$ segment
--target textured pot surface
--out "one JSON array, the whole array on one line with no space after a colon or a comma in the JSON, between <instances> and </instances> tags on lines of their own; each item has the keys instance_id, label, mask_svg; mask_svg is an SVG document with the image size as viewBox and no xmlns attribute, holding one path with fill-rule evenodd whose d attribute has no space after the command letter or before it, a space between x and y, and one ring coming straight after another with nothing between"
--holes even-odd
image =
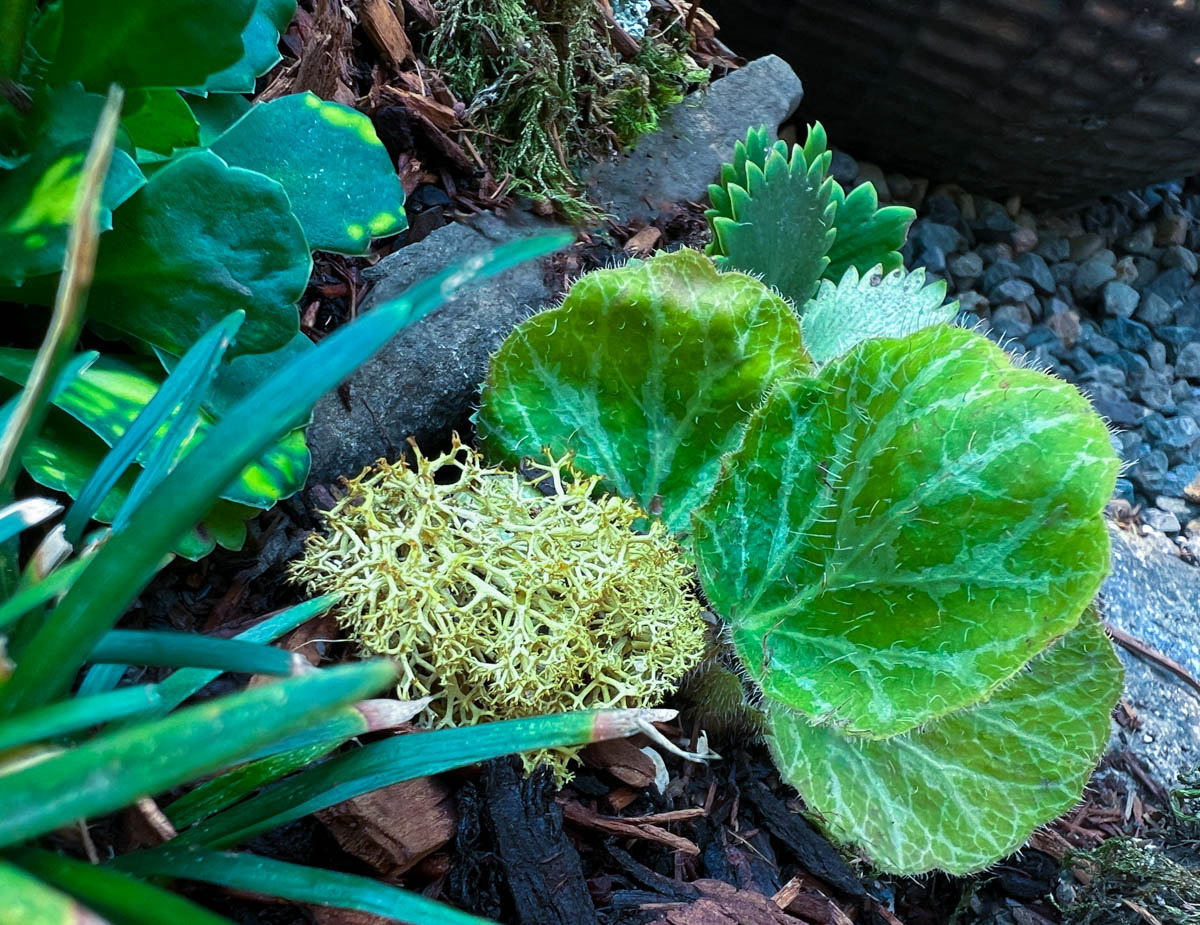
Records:
<instances>
[{"instance_id":1,"label":"textured pot surface","mask_svg":"<svg viewBox=\"0 0 1200 925\"><path fill-rule=\"evenodd\" d=\"M1200 3L1192 0L812 0L704 0L722 27L721 38L742 55L779 54L795 67L806 87L802 116L820 119L840 146L891 168L959 182L972 191L998 196L1016 193L1040 203L1064 203L1195 173L1200 169Z\"/></svg>"}]
</instances>

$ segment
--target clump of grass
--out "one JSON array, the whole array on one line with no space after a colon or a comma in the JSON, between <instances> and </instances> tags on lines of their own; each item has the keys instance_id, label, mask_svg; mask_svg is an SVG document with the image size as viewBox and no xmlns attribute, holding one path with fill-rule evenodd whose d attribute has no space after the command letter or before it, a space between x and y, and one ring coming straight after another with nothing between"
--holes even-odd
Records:
<instances>
[{"instance_id":1,"label":"clump of grass","mask_svg":"<svg viewBox=\"0 0 1200 925\"><path fill-rule=\"evenodd\" d=\"M706 81L708 74L687 56L688 35L679 24L650 24L637 53L626 61L612 45L608 27L592 0L441 0L436 4L442 19L430 37L426 54L456 95L467 102L467 114L477 130L476 146L498 177L508 176L513 191L550 203L571 220L587 220L601 212L584 198L579 169L588 162L634 143L640 135L656 129L663 109L681 100L689 87Z\"/></svg>"}]
</instances>

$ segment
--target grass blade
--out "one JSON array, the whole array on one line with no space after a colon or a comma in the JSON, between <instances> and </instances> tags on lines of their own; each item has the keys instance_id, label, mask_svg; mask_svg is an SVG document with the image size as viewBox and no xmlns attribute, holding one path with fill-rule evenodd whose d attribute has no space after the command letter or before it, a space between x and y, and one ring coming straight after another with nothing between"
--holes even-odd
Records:
<instances>
[{"instance_id":1,"label":"grass blade","mask_svg":"<svg viewBox=\"0 0 1200 925\"><path fill-rule=\"evenodd\" d=\"M225 353L245 317L244 312L238 310L213 326L192 346L128 429L118 440L82 488L63 522L68 541L75 545L100 505L157 431L174 413L176 421L192 419ZM114 521L114 530L122 525L146 491L160 480L165 471L157 469L168 459L173 460L181 441L166 439L158 449L135 484ZM157 474L139 490L139 486L153 470Z\"/></svg>"},{"instance_id":2,"label":"grass blade","mask_svg":"<svg viewBox=\"0 0 1200 925\"><path fill-rule=\"evenodd\" d=\"M78 697L34 710L0 723L0 751L20 745L52 738L114 720L145 713L157 704L159 696L152 685L142 685L118 690L90 697Z\"/></svg>"},{"instance_id":3,"label":"grass blade","mask_svg":"<svg viewBox=\"0 0 1200 925\"><path fill-rule=\"evenodd\" d=\"M373 661L314 672L310 675L261 686L174 713L168 717L97 737L90 742L0 777L0 848L42 835L78 819L114 811L142 797L225 767L265 744L288 736L340 707L376 692L395 678L395 667L387 661Z\"/></svg>"},{"instance_id":4,"label":"grass blade","mask_svg":"<svg viewBox=\"0 0 1200 925\"><path fill-rule=\"evenodd\" d=\"M404 735L374 742L305 770L261 794L220 813L179 835L171 844L221 848L233 846L250 837L332 805L404 780L425 776L520 751L580 744L627 736L641 729L640 722L655 711L620 710L597 712L579 712Z\"/></svg>"},{"instance_id":5,"label":"grass blade","mask_svg":"<svg viewBox=\"0 0 1200 925\"><path fill-rule=\"evenodd\" d=\"M57 291L49 329L18 403L0 438L0 501L11 498L24 447L40 428L48 409L52 389L60 371L69 358L82 327L85 296L91 282L98 244L100 197L111 159L123 101L123 91L114 85L109 91L82 170L75 206L75 216L68 234L64 262L64 272Z\"/></svg>"},{"instance_id":6,"label":"grass blade","mask_svg":"<svg viewBox=\"0 0 1200 925\"><path fill-rule=\"evenodd\" d=\"M30 497L12 503L0 510L0 543L10 539L29 527L39 524L52 517L62 510L62 506L49 498L37 497Z\"/></svg>"},{"instance_id":7,"label":"grass blade","mask_svg":"<svg viewBox=\"0 0 1200 925\"><path fill-rule=\"evenodd\" d=\"M101 638L88 657L89 662L109 664L207 668L227 672L289 676L309 667L309 663L300 656L267 645L181 632L126 630L112 630Z\"/></svg>"},{"instance_id":8,"label":"grass blade","mask_svg":"<svg viewBox=\"0 0 1200 925\"><path fill-rule=\"evenodd\" d=\"M295 357L235 406L151 493L124 529L112 535L42 626L0 694L0 716L31 708L60 696L67 688L87 653L114 623L159 568L163 556L207 511L213 501L244 466L305 417L316 399L345 378L383 346L398 331L436 308L459 287L561 247L570 237L554 235L504 245L411 287L405 294L378 307L324 339L312 352Z\"/></svg>"},{"instance_id":9,"label":"grass blade","mask_svg":"<svg viewBox=\"0 0 1200 925\"><path fill-rule=\"evenodd\" d=\"M151 855L147 853L127 856L117 862L121 867L146 876L166 876L197 880L230 888L268 894L293 901L366 912L411 925L492 925L488 921L421 896L366 877L307 867L250 854L227 852L196 853L172 850Z\"/></svg>"},{"instance_id":10,"label":"grass blade","mask_svg":"<svg viewBox=\"0 0 1200 925\"><path fill-rule=\"evenodd\" d=\"M79 905L70 897L47 885L13 864L0 859L0 895L3 899L4 925L106 925L105 920Z\"/></svg>"},{"instance_id":11,"label":"grass blade","mask_svg":"<svg viewBox=\"0 0 1200 925\"><path fill-rule=\"evenodd\" d=\"M12 858L20 867L34 874L47 883L75 897L97 912L123 925L233 925L229 920L176 895L123 873L46 851L32 849L18 852Z\"/></svg>"},{"instance_id":12,"label":"grass blade","mask_svg":"<svg viewBox=\"0 0 1200 925\"><path fill-rule=\"evenodd\" d=\"M404 702L389 699L364 701L338 711L326 720L269 746L246 758L248 763L202 785L171 804L165 811L177 828L183 828L236 802L256 789L281 778L329 753L348 740L362 734L396 727L412 719L428 705L430 697L419 700Z\"/></svg>"},{"instance_id":13,"label":"grass blade","mask_svg":"<svg viewBox=\"0 0 1200 925\"><path fill-rule=\"evenodd\" d=\"M87 559L78 559L60 566L43 579L35 583L23 585L10 597L0 605L0 629L68 589L87 564Z\"/></svg>"},{"instance_id":14,"label":"grass blade","mask_svg":"<svg viewBox=\"0 0 1200 925\"><path fill-rule=\"evenodd\" d=\"M337 601L338 595L327 594L284 610L256 624L232 638L237 641L252 643L266 643L290 632L309 620L326 612ZM221 674L220 669L187 668L175 672L158 684L158 690L161 703L160 712L165 714L194 694Z\"/></svg>"}]
</instances>

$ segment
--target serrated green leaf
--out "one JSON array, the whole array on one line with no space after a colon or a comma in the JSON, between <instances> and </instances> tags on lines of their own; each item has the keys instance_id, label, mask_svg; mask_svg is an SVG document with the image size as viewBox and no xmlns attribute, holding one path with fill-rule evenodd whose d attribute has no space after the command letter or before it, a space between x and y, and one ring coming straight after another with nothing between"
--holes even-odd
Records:
<instances>
[{"instance_id":1,"label":"serrated green leaf","mask_svg":"<svg viewBox=\"0 0 1200 925\"><path fill-rule=\"evenodd\" d=\"M805 306L801 320L806 348L817 363L824 363L840 356L862 341L871 338L904 336L928 326L951 321L957 312L957 301L945 303L946 284L940 280L925 286L925 271L921 267L908 273L898 270L885 274L877 265L860 279L858 272L852 265L838 284L823 280L815 298Z\"/></svg>"},{"instance_id":2,"label":"serrated green leaf","mask_svg":"<svg viewBox=\"0 0 1200 925\"><path fill-rule=\"evenodd\" d=\"M255 88L255 79L268 71L281 60L278 47L280 33L287 28L295 12L296 0L256 0L254 13L242 33L243 55L238 61L229 67L208 77L203 84L193 89L199 93L252 93Z\"/></svg>"},{"instance_id":3,"label":"serrated green leaf","mask_svg":"<svg viewBox=\"0 0 1200 925\"><path fill-rule=\"evenodd\" d=\"M101 95L84 93L78 86L72 86L39 95L35 111L29 116L33 127L28 157L13 169L0 171L0 280L18 285L32 278L56 273L62 269L69 227L73 218L86 155L105 100ZM103 232L112 227L112 210L132 196L146 180L128 153L114 149L100 199L99 228ZM40 299L40 293L33 295L34 302Z\"/></svg>"},{"instance_id":4,"label":"serrated green leaf","mask_svg":"<svg viewBox=\"0 0 1200 925\"><path fill-rule=\"evenodd\" d=\"M90 318L179 356L208 329L237 308L246 311L246 320L230 353L271 351L285 345L300 329L296 302L306 288L312 261L302 231L282 186L254 171L229 166L212 152L200 151L177 158L158 171L117 213L112 231L102 237L88 308Z\"/></svg>"},{"instance_id":5,"label":"serrated green leaf","mask_svg":"<svg viewBox=\"0 0 1200 925\"><path fill-rule=\"evenodd\" d=\"M167 88L134 91L127 98L122 124L136 147L169 156L174 149L199 145L199 125L191 110L176 90Z\"/></svg>"},{"instance_id":6,"label":"serrated green leaf","mask_svg":"<svg viewBox=\"0 0 1200 925\"><path fill-rule=\"evenodd\" d=\"M916 216L915 211L906 206L889 206L879 209L875 188L870 182L864 182L847 195L835 180L831 198L835 205L834 220L835 237L828 254L830 262L825 271L825 277L836 282L842 279L847 269L854 266L862 276L879 264L886 273L903 267L903 260L899 252L906 240L908 228Z\"/></svg>"},{"instance_id":7,"label":"serrated green leaf","mask_svg":"<svg viewBox=\"0 0 1200 925\"><path fill-rule=\"evenodd\" d=\"M311 248L355 255L367 253L372 238L395 234L406 228L403 190L390 159L367 116L341 104L323 101L308 91L256 105L211 145L211 150L232 165L255 170L278 181L286 191Z\"/></svg>"},{"instance_id":8,"label":"serrated green leaf","mask_svg":"<svg viewBox=\"0 0 1200 925\"><path fill-rule=\"evenodd\" d=\"M714 608L730 622L738 654L768 697L846 733L888 737L973 703L1017 672L1035 652L1072 627L1097 591L1108 566L1108 537L1101 513L1112 492L1119 465L1102 422L1075 388L1040 372L1014 367L1003 351L971 332L938 325L900 339L867 340L811 378L782 383L750 420L743 446L730 458L710 501L696 514L694 541L702 583Z\"/></svg>"},{"instance_id":9,"label":"serrated green leaf","mask_svg":"<svg viewBox=\"0 0 1200 925\"><path fill-rule=\"evenodd\" d=\"M1122 689L1122 668L1095 616L1090 614L987 701L942 718L914 732L884 740L864 740L819 727L776 703L770 703L772 753L783 776L798 789L834 838L858 845L878 868L895 874L916 874L937 868L959 875L978 870L1018 849L1037 828L1074 806L1109 737L1111 711Z\"/></svg>"},{"instance_id":10,"label":"serrated green leaf","mask_svg":"<svg viewBox=\"0 0 1200 925\"><path fill-rule=\"evenodd\" d=\"M109 447L114 446L153 399L162 382L145 369L114 357L102 356L75 377L54 399L54 404L97 435ZM309 456L301 432L293 431L242 472L237 481L226 488L220 497L240 505L265 509L302 488L308 472ZM33 356L32 352L0 347L0 377L19 383L25 381ZM194 432L184 445L185 450L197 445L214 424L214 418L203 412L197 420ZM165 422L136 455L137 460L143 463L156 452L161 440L166 436L168 426ZM116 512L102 505L102 521ZM38 443L47 443L44 436Z\"/></svg>"},{"instance_id":11,"label":"serrated green leaf","mask_svg":"<svg viewBox=\"0 0 1200 925\"><path fill-rule=\"evenodd\" d=\"M680 250L619 268L594 272L575 282L562 306L531 317L511 334L494 357L483 391L477 426L482 444L491 454L514 462L547 446L557 455L571 450L580 469L601 475L613 491L638 501L647 512L660 514L672 530L687 530L691 509L706 498L717 476L721 456L736 447L746 418L780 374L807 370L811 364L801 344L799 325L790 307L754 278L734 273L718 274L709 259L696 251Z\"/></svg>"},{"instance_id":12,"label":"serrated green leaf","mask_svg":"<svg viewBox=\"0 0 1200 925\"><path fill-rule=\"evenodd\" d=\"M62 29L49 78L55 85L78 79L88 90L105 91L112 82L128 89L155 87L178 87L202 84L209 76L237 62L243 56L242 34L254 11L254 0L158 0L131 4L117 0L62 0Z\"/></svg>"},{"instance_id":13,"label":"serrated green leaf","mask_svg":"<svg viewBox=\"0 0 1200 925\"><path fill-rule=\"evenodd\" d=\"M754 274L800 306L812 295L829 262L826 255L834 240L832 195L833 181L826 176L831 155L824 151L808 163L803 149L796 146L788 159L778 146L771 148L761 169L751 158L744 163L746 187L731 182L725 186L731 216L717 215L710 219L714 235L710 251L720 269L735 269Z\"/></svg>"}]
</instances>

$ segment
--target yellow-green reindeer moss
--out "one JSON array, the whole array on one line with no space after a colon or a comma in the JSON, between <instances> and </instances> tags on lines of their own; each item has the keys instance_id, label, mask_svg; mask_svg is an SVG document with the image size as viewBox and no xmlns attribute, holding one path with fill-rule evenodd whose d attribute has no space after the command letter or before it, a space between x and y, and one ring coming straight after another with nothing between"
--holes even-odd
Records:
<instances>
[{"instance_id":1,"label":"yellow-green reindeer moss","mask_svg":"<svg viewBox=\"0 0 1200 925\"><path fill-rule=\"evenodd\" d=\"M705 628L692 587L693 574L672 537L630 500L596 493L597 479L580 477L564 459L531 466L528 475L487 466L473 449L456 443L450 452L429 460L416 451L414 466L382 462L346 483L346 494L326 515L325 533L312 535L292 573L314 593L342 592L336 615L365 651L393 656L403 667L397 694L404 699L435 695L426 717L430 726L443 727L582 709L652 706L674 688L705 650ZM563 780L571 751L527 755L526 768L547 760Z\"/></svg>"}]
</instances>

